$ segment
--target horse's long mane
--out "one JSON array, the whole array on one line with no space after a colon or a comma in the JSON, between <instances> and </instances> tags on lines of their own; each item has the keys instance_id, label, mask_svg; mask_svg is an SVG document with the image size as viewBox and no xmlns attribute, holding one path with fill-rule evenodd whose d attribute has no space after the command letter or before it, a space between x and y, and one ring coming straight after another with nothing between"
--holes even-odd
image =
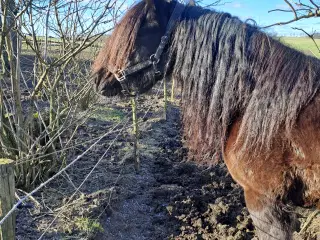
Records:
<instances>
[{"instance_id":1,"label":"horse's long mane","mask_svg":"<svg viewBox=\"0 0 320 240\"><path fill-rule=\"evenodd\" d=\"M290 142L290 133L300 111L314 96L319 89L320 81L320 61L288 47L264 33L255 27L244 23L238 19L228 14L205 10L198 7L187 7L182 20L178 25L172 37L170 60L175 78L182 84L183 119L185 136L192 155L201 161L211 161L215 156L219 156L224 145L230 127L237 119L241 119L240 132L237 143L246 155L262 148L269 148L274 142L275 137L280 135Z\"/></svg>"}]
</instances>

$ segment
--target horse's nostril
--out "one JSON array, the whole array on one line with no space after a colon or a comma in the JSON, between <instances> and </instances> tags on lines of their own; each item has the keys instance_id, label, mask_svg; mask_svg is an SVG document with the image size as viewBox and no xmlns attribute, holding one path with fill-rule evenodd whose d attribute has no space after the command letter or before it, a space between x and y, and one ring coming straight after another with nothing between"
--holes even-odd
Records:
<instances>
[{"instance_id":1,"label":"horse's nostril","mask_svg":"<svg viewBox=\"0 0 320 240\"><path fill-rule=\"evenodd\" d=\"M108 85L108 82L102 82L100 85L99 90L99 94L100 94L104 96L114 96L118 94L114 91L113 85L112 87L109 83Z\"/></svg>"}]
</instances>

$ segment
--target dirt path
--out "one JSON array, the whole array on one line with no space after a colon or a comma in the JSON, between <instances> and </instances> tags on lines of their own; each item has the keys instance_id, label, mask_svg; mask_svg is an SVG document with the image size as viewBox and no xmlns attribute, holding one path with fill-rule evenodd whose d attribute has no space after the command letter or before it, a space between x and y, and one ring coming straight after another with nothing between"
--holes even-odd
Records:
<instances>
[{"instance_id":1,"label":"dirt path","mask_svg":"<svg viewBox=\"0 0 320 240\"><path fill-rule=\"evenodd\" d=\"M160 155L164 153L163 143L169 136L178 135L179 128L173 124L179 116L172 111L170 118L173 120L167 123L157 118L150 122L146 122L141 129L141 135L139 147L140 149L141 167L139 173L135 174L133 168L123 176L119 183L123 187L118 197L124 201L115 204L110 215L105 220L103 224L105 231L96 238L101 239L134 239L138 240L151 239L165 239L170 233L169 229L163 227L164 223L170 221L164 212L159 212L158 208L167 205L159 199L155 199L155 194L163 190L163 186L159 183L157 175L159 172L159 161Z\"/></svg>"},{"instance_id":2,"label":"dirt path","mask_svg":"<svg viewBox=\"0 0 320 240\"><path fill-rule=\"evenodd\" d=\"M241 190L231 179L228 175L223 164L218 165L212 168L197 167L194 163L183 161L186 150L182 147L179 120L179 109L172 105L168 110L167 122L159 118L154 118L146 123L143 129L141 129L142 135L140 140L141 171L138 175L127 173L119 183L123 188L119 198L124 200L115 205L111 213L104 221L104 233L99 235L97 239L209 239L223 239L229 236L233 236L237 239L251 239L253 235L253 227L244 206Z\"/></svg>"}]
</instances>

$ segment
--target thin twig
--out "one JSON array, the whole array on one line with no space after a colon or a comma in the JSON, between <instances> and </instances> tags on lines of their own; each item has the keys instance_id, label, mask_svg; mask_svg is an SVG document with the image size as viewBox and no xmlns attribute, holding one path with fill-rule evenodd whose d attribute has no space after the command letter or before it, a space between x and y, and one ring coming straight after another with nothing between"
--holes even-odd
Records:
<instances>
[{"instance_id":1,"label":"thin twig","mask_svg":"<svg viewBox=\"0 0 320 240\"><path fill-rule=\"evenodd\" d=\"M268 13L279 11L282 12L292 12L292 10L280 9L272 9L274 10L269 10ZM310 9L304 9L306 8L302 9L297 9L295 10L296 12L301 11L306 11Z\"/></svg>"},{"instance_id":2,"label":"thin twig","mask_svg":"<svg viewBox=\"0 0 320 240\"><path fill-rule=\"evenodd\" d=\"M306 19L318 16L314 13L311 12L307 15L298 16L296 19L293 19L288 21L275 23L267 26L261 27L263 29L268 28L273 26L277 26L289 24L293 22L298 21L302 19Z\"/></svg>"},{"instance_id":3,"label":"thin twig","mask_svg":"<svg viewBox=\"0 0 320 240\"><path fill-rule=\"evenodd\" d=\"M113 140L110 144L109 146L97 162L91 170L86 176L82 182L75 191L70 197L66 205L70 203L73 198L79 191L84 184L89 178L104 158L105 156L118 138L124 129L129 120L128 118L122 129L118 134ZM64 208L62 208L52 221L45 230L42 234L38 239L39 240L41 240L46 233L55 221L59 216L63 212Z\"/></svg>"},{"instance_id":4,"label":"thin twig","mask_svg":"<svg viewBox=\"0 0 320 240\"><path fill-rule=\"evenodd\" d=\"M295 9L292 5L288 0L284 0L289 6L294 14L296 20L298 17Z\"/></svg>"},{"instance_id":5,"label":"thin twig","mask_svg":"<svg viewBox=\"0 0 320 240\"><path fill-rule=\"evenodd\" d=\"M313 34L310 34L303 29L301 28L294 27L291 29L299 30L305 33L313 42L318 50L319 54L320 53L320 49L314 38Z\"/></svg>"},{"instance_id":6,"label":"thin twig","mask_svg":"<svg viewBox=\"0 0 320 240\"><path fill-rule=\"evenodd\" d=\"M7 218L11 216L14 212L22 203L28 199L37 192L54 180L64 172L72 166L87 153L100 142L103 138L109 134L109 131L102 136L86 150L81 154L79 155L65 167L59 171L57 173L47 180L39 185L39 186L19 200L12 208L0 221L0 226L2 225ZM121 122L117 124L118 125L120 125ZM112 128L111 132L113 130Z\"/></svg>"},{"instance_id":7,"label":"thin twig","mask_svg":"<svg viewBox=\"0 0 320 240\"><path fill-rule=\"evenodd\" d=\"M300 231L299 234L303 233L308 227L311 223L314 218L319 214L320 214L320 210L318 209L317 208L314 212L309 215L306 221Z\"/></svg>"},{"instance_id":8,"label":"thin twig","mask_svg":"<svg viewBox=\"0 0 320 240\"><path fill-rule=\"evenodd\" d=\"M315 6L318 11L319 7L316 3L315 4L313 0L310 0L311 3Z\"/></svg>"}]
</instances>

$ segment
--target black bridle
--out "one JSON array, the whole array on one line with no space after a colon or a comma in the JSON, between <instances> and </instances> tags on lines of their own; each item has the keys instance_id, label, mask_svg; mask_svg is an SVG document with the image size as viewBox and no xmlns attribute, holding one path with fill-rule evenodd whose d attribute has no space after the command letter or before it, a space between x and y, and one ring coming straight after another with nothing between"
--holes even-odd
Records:
<instances>
[{"instance_id":1,"label":"black bridle","mask_svg":"<svg viewBox=\"0 0 320 240\"><path fill-rule=\"evenodd\" d=\"M166 30L165 35L161 37L160 43L155 53L150 56L148 60L144 61L117 71L114 75L119 82L122 88L122 93L127 96L135 96L135 93L131 92L128 85L127 78L129 76L139 72L149 67L153 67L155 76L161 75L161 73L158 69L158 63L160 62L161 56L172 32L174 28L175 24L180 18L185 6L177 2L169 20Z\"/></svg>"}]
</instances>

